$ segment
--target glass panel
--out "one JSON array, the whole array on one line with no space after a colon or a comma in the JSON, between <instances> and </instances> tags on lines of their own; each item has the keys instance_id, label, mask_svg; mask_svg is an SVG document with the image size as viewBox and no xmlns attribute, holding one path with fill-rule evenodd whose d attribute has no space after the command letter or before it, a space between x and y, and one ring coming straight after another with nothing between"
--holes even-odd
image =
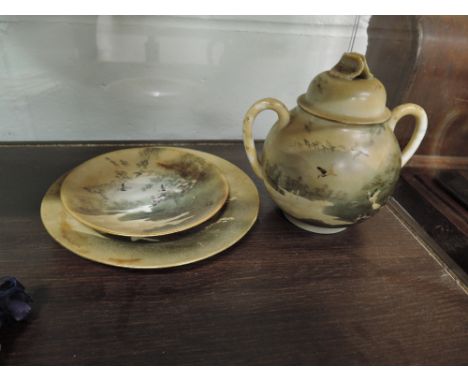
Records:
<instances>
[{"instance_id":1,"label":"glass panel","mask_svg":"<svg viewBox=\"0 0 468 382\"><path fill-rule=\"evenodd\" d=\"M367 46L367 26L370 16L185 16L177 17L89 16L37 17L0 17L0 141L184 139L240 139L243 115L252 102L265 97L277 97L291 108L295 106L297 97L305 91L311 79L319 72L330 68L350 46L354 25L358 21L354 41L354 50L365 54ZM275 118L274 113L263 113L258 120L257 138L264 138Z\"/></svg>"}]
</instances>

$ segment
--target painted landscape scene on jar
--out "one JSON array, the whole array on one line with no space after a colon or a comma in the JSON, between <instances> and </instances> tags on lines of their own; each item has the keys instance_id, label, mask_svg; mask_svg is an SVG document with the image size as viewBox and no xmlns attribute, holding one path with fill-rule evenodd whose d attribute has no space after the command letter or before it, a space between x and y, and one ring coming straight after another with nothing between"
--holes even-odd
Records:
<instances>
[{"instance_id":1,"label":"painted landscape scene on jar","mask_svg":"<svg viewBox=\"0 0 468 382\"><path fill-rule=\"evenodd\" d=\"M276 145L276 150L264 150L264 170L267 189L273 198L284 211L294 217L310 224L328 227L339 227L351 225L372 215L387 202L393 191L400 172L401 155L395 141L389 130L382 125L374 125L362 127L355 127L347 130L334 127L303 125L300 134L295 133L296 124L292 123L286 137L279 132L270 138L270 145Z\"/></svg>"}]
</instances>

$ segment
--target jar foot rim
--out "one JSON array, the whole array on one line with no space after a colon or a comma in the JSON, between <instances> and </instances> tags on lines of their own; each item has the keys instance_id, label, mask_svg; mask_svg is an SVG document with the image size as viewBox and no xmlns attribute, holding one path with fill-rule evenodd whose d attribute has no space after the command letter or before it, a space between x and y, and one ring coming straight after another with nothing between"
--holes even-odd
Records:
<instances>
[{"instance_id":1,"label":"jar foot rim","mask_svg":"<svg viewBox=\"0 0 468 382\"><path fill-rule=\"evenodd\" d=\"M344 231L348 227L339 227L335 228L325 227L321 227L309 224L299 220L286 213L284 213L285 216L291 223L300 228L307 231L320 234L332 234Z\"/></svg>"}]
</instances>

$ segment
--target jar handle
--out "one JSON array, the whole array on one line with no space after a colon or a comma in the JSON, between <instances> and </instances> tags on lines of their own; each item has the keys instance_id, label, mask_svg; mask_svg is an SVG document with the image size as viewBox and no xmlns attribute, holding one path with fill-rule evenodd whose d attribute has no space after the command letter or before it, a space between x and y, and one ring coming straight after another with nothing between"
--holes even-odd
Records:
<instances>
[{"instance_id":1,"label":"jar handle","mask_svg":"<svg viewBox=\"0 0 468 382\"><path fill-rule=\"evenodd\" d=\"M391 116L387 123L387 125L393 132L396 125L401 118L407 115L412 115L415 117L416 123L413 133L407 145L402 151L401 167L403 167L415 153L422 141L426 133L428 122L427 115L423 108L418 105L409 103L398 106L392 110Z\"/></svg>"},{"instance_id":2,"label":"jar handle","mask_svg":"<svg viewBox=\"0 0 468 382\"><path fill-rule=\"evenodd\" d=\"M277 124L280 129L289 124L290 116L288 109L281 101L273 98L265 98L254 103L249 109L245 115L243 123L243 140L248 159L256 175L261 179L263 179L263 174L261 162L258 159L252 132L252 126L257 115L264 110L272 110L276 112L278 116L278 120Z\"/></svg>"}]
</instances>

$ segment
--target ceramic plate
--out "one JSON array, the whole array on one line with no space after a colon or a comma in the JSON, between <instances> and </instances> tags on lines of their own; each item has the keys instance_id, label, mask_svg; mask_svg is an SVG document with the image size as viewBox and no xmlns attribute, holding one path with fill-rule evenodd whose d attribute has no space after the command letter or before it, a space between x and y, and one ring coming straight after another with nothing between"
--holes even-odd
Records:
<instances>
[{"instance_id":1,"label":"ceramic plate","mask_svg":"<svg viewBox=\"0 0 468 382\"><path fill-rule=\"evenodd\" d=\"M150 269L174 267L202 260L221 252L239 241L250 229L257 218L259 207L259 198L257 190L251 179L239 168L227 161L213 155L204 153L199 155L219 167L226 176L230 189L230 197L220 212L207 222L190 230L172 235L153 238L140 238L134 241L129 238L108 235L100 233L81 223L65 210L60 200L60 189L63 177L56 181L49 189L43 199L41 207L41 218L49 234L59 243L77 255L96 262L119 267L132 268L145 268Z\"/></svg>"},{"instance_id":2,"label":"ceramic plate","mask_svg":"<svg viewBox=\"0 0 468 382\"><path fill-rule=\"evenodd\" d=\"M61 190L61 200L68 212L81 222L99 231L111 234L134 237L141 237L165 235L186 230L207 220L219 211L226 201L229 191L226 179L216 166L200 156L199 152L167 147L145 147L120 150L104 154L87 161L76 168L65 178Z\"/></svg>"}]
</instances>

